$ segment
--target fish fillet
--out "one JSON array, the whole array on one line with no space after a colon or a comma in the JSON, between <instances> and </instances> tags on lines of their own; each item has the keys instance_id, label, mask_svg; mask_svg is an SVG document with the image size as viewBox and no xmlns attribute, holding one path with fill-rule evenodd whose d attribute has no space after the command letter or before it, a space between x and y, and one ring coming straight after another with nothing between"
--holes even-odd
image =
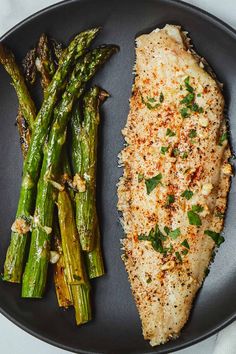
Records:
<instances>
[{"instance_id":1,"label":"fish fillet","mask_svg":"<svg viewBox=\"0 0 236 354\"><path fill-rule=\"evenodd\" d=\"M219 234L222 230L232 168L228 161L231 154L227 138L227 132L224 114L224 101L219 84L205 62L191 48L188 37L179 26L167 25L162 29L137 37L135 77L130 104L130 110L126 125L122 132L126 143L125 147L120 154L120 161L124 168L123 175L118 184L118 208L122 213L122 221L125 237L122 241L124 253L122 257L127 271L133 294L141 319L144 338L150 341L151 346L158 345L178 336L188 318L195 295L202 284L216 243L220 244L223 240Z\"/></svg>"}]
</instances>

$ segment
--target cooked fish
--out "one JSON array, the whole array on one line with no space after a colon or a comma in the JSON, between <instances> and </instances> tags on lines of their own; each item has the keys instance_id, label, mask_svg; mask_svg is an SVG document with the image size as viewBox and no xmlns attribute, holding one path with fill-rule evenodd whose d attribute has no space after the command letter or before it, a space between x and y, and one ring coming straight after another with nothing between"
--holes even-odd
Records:
<instances>
[{"instance_id":1,"label":"cooked fish","mask_svg":"<svg viewBox=\"0 0 236 354\"><path fill-rule=\"evenodd\" d=\"M214 247L223 243L223 238L220 234L223 224L232 170L228 160L231 154L227 138L227 132L224 114L224 100L220 85L204 61L191 48L188 37L178 26L167 25L162 29L137 37L135 76L128 118L123 133L126 145L120 155L120 160L124 167L124 171L118 185L118 208L123 214L122 222L125 234L122 242L124 253L122 257L131 283L131 287L141 320L144 338L150 341L151 346L158 345L178 336L189 316L193 300L205 277L211 258Z\"/></svg>"}]
</instances>

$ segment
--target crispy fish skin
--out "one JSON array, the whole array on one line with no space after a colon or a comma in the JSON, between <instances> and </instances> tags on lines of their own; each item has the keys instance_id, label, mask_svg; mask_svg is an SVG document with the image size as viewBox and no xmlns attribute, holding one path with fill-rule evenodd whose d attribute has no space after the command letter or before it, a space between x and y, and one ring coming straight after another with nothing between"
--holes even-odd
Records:
<instances>
[{"instance_id":1,"label":"crispy fish skin","mask_svg":"<svg viewBox=\"0 0 236 354\"><path fill-rule=\"evenodd\" d=\"M124 168L123 175L118 184L118 208L123 214L122 223L126 237L122 241L124 253L122 257L127 271L133 294L141 319L144 338L150 341L151 346L158 345L178 336L189 316L193 300L205 277L205 272L210 262L215 243L204 231L209 230L219 233L223 226L223 215L225 211L230 184L231 166L227 163L231 154L227 139L219 144L220 138L227 129L224 114L224 100L218 82L207 72L198 56L191 51L185 35L178 26L168 25L137 38L135 78L127 123L122 132L127 145L120 154L120 161ZM168 238L162 243L166 248L172 244L173 250L165 255L155 250L149 240L139 240L138 236L142 234L146 235L157 225L164 234L165 225L172 230L180 229L180 235L175 239ZM188 110L188 117L183 118L180 110L188 105L180 102L189 94L186 78L195 93L194 102L202 109ZM188 214L193 205L200 205L202 210L198 213L202 226L190 225ZM163 175L161 181L148 195L145 181L159 174ZM194 193L189 200L181 196L186 189ZM187 254L182 254L185 247L181 244L186 239L190 248ZM167 204L168 195L174 196L174 202ZM166 153L161 153L161 147L167 147ZM176 252L181 255L182 263L177 256ZM167 134L168 129L175 134Z\"/></svg>"}]
</instances>

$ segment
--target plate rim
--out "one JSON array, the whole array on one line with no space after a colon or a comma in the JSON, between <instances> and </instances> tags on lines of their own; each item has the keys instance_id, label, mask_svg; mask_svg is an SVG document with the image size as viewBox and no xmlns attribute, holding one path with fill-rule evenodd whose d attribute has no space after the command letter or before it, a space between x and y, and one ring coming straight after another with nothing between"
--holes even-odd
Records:
<instances>
[{"instance_id":1,"label":"plate rim","mask_svg":"<svg viewBox=\"0 0 236 354\"><path fill-rule=\"evenodd\" d=\"M0 302L0 313L15 325L27 333L40 340L61 349L68 351L72 353L87 354L104 354L104 353L96 351L97 352L80 349L76 349L72 347L59 343L55 340L40 334L36 332L17 320L13 316L3 309ZM152 0L155 2L164 2L187 8L193 10L198 14L204 15L207 19L208 18L218 25L223 31L227 31L230 35L234 36L236 41L236 30L230 25L216 16L201 8L195 5L193 5L181 0ZM39 10L28 16L24 19L20 21L6 32L0 36L0 41L3 41L24 25L30 22L36 18L51 10L69 5L75 3L90 1L95 1L93 0L63 0L56 3L43 8L44 9ZM236 309L235 312L230 316L223 322L214 328L201 335L182 344L178 345L178 347L171 349L171 352L175 352L179 350L185 349L194 345L200 342L209 338L228 326L234 321L236 320ZM168 354L170 349L165 348L161 346L155 347L154 351L144 352L150 354Z\"/></svg>"}]
</instances>

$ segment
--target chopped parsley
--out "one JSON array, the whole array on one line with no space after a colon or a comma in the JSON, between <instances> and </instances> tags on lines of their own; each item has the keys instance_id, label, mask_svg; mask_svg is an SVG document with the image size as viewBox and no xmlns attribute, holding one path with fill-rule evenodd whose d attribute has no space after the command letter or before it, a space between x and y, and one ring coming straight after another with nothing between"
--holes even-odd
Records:
<instances>
[{"instance_id":1,"label":"chopped parsley","mask_svg":"<svg viewBox=\"0 0 236 354\"><path fill-rule=\"evenodd\" d=\"M205 234L211 237L215 243L218 248L224 241L224 237L220 235L221 234L210 230L205 230L204 233Z\"/></svg>"},{"instance_id":2,"label":"chopped parsley","mask_svg":"<svg viewBox=\"0 0 236 354\"><path fill-rule=\"evenodd\" d=\"M182 155L182 159L186 159L188 157L188 153L185 151Z\"/></svg>"},{"instance_id":3,"label":"chopped parsley","mask_svg":"<svg viewBox=\"0 0 236 354\"><path fill-rule=\"evenodd\" d=\"M175 252L176 259L181 263L182 263L182 258L179 252L177 252L179 251Z\"/></svg>"},{"instance_id":4,"label":"chopped parsley","mask_svg":"<svg viewBox=\"0 0 236 354\"><path fill-rule=\"evenodd\" d=\"M150 97L149 99L148 97L146 101L143 97L144 96L141 96L142 102L149 110L152 110L157 108L161 105L159 104L161 103L155 103L156 101L155 98ZM153 104L154 102L155 104Z\"/></svg>"},{"instance_id":5,"label":"chopped parsley","mask_svg":"<svg viewBox=\"0 0 236 354\"><path fill-rule=\"evenodd\" d=\"M181 244L183 246L188 249L190 249L189 243L188 242L186 238Z\"/></svg>"},{"instance_id":6,"label":"chopped parsley","mask_svg":"<svg viewBox=\"0 0 236 354\"><path fill-rule=\"evenodd\" d=\"M219 141L218 145L222 146L224 141L228 139L228 133L226 132L224 132L219 139Z\"/></svg>"},{"instance_id":7,"label":"chopped parsley","mask_svg":"<svg viewBox=\"0 0 236 354\"><path fill-rule=\"evenodd\" d=\"M152 282L152 280L150 276L146 281L148 284Z\"/></svg>"},{"instance_id":8,"label":"chopped parsley","mask_svg":"<svg viewBox=\"0 0 236 354\"><path fill-rule=\"evenodd\" d=\"M168 194L167 199L166 205L170 205L170 204L174 203L175 199L174 195L169 195Z\"/></svg>"},{"instance_id":9,"label":"chopped parsley","mask_svg":"<svg viewBox=\"0 0 236 354\"><path fill-rule=\"evenodd\" d=\"M193 138L197 137L197 133L195 129L191 129L189 133L189 137L192 138Z\"/></svg>"},{"instance_id":10,"label":"chopped parsley","mask_svg":"<svg viewBox=\"0 0 236 354\"><path fill-rule=\"evenodd\" d=\"M156 228L151 229L151 230L148 235L146 235L142 234L138 236L138 240L143 241L150 241L154 250L158 251L158 252L166 254L168 250L163 246L163 240L164 242L167 238L160 230L157 224L155 227Z\"/></svg>"},{"instance_id":11,"label":"chopped parsley","mask_svg":"<svg viewBox=\"0 0 236 354\"><path fill-rule=\"evenodd\" d=\"M144 174L140 173L138 173L138 182L140 183L144 178Z\"/></svg>"},{"instance_id":12,"label":"chopped parsley","mask_svg":"<svg viewBox=\"0 0 236 354\"><path fill-rule=\"evenodd\" d=\"M167 235L169 235L170 231L170 228L166 226L165 225L164 230Z\"/></svg>"},{"instance_id":13,"label":"chopped parsley","mask_svg":"<svg viewBox=\"0 0 236 354\"><path fill-rule=\"evenodd\" d=\"M187 105L193 102L193 101L195 97L196 96L192 93L190 93L186 95L180 102L182 104L187 104Z\"/></svg>"},{"instance_id":14,"label":"chopped parsley","mask_svg":"<svg viewBox=\"0 0 236 354\"><path fill-rule=\"evenodd\" d=\"M225 218L224 217L224 213L217 211L219 212L216 212L215 216L221 219Z\"/></svg>"},{"instance_id":15,"label":"chopped parsley","mask_svg":"<svg viewBox=\"0 0 236 354\"><path fill-rule=\"evenodd\" d=\"M181 232L180 233L180 228L177 228L177 229L170 231L168 235L170 238L175 239L180 236Z\"/></svg>"},{"instance_id":16,"label":"chopped parsley","mask_svg":"<svg viewBox=\"0 0 236 354\"><path fill-rule=\"evenodd\" d=\"M179 155L180 154L180 150L178 148L174 148L172 152L175 157Z\"/></svg>"},{"instance_id":17,"label":"chopped parsley","mask_svg":"<svg viewBox=\"0 0 236 354\"><path fill-rule=\"evenodd\" d=\"M188 75L187 79L186 77L184 81L186 89L186 90L191 93L193 93L194 89L193 88L190 84L189 82L190 78Z\"/></svg>"},{"instance_id":18,"label":"chopped parsley","mask_svg":"<svg viewBox=\"0 0 236 354\"><path fill-rule=\"evenodd\" d=\"M185 249L181 251L181 254L186 255L188 254L188 249Z\"/></svg>"},{"instance_id":19,"label":"chopped parsley","mask_svg":"<svg viewBox=\"0 0 236 354\"><path fill-rule=\"evenodd\" d=\"M172 137L176 135L177 134L170 129L168 128L167 127L166 136Z\"/></svg>"},{"instance_id":20,"label":"chopped parsley","mask_svg":"<svg viewBox=\"0 0 236 354\"><path fill-rule=\"evenodd\" d=\"M191 115L188 113L188 107L185 107L180 110L180 115L181 113L182 118L187 118Z\"/></svg>"},{"instance_id":21,"label":"chopped parsley","mask_svg":"<svg viewBox=\"0 0 236 354\"><path fill-rule=\"evenodd\" d=\"M190 77L188 76L184 81L185 85L185 89L189 92L188 93L179 103L186 106L180 109L180 113L183 118L187 118L190 116L190 112L193 111L194 112L203 113L204 111L202 107L198 107L200 106L195 102L195 95L194 88L189 84Z\"/></svg>"},{"instance_id":22,"label":"chopped parsley","mask_svg":"<svg viewBox=\"0 0 236 354\"><path fill-rule=\"evenodd\" d=\"M198 92L197 97L201 97L201 93L199 93Z\"/></svg>"},{"instance_id":23,"label":"chopped parsley","mask_svg":"<svg viewBox=\"0 0 236 354\"><path fill-rule=\"evenodd\" d=\"M162 92L160 94L159 101L162 103L164 100L164 96Z\"/></svg>"},{"instance_id":24,"label":"chopped parsley","mask_svg":"<svg viewBox=\"0 0 236 354\"><path fill-rule=\"evenodd\" d=\"M162 175L160 172L159 174L149 179L146 179L145 182L147 192L148 196L157 186L157 185L161 183Z\"/></svg>"},{"instance_id":25,"label":"chopped parsley","mask_svg":"<svg viewBox=\"0 0 236 354\"><path fill-rule=\"evenodd\" d=\"M161 154L165 155L166 152L168 152L169 146L166 147L162 146L161 149Z\"/></svg>"},{"instance_id":26,"label":"chopped parsley","mask_svg":"<svg viewBox=\"0 0 236 354\"><path fill-rule=\"evenodd\" d=\"M193 194L193 192L189 190L185 190L181 195L181 197L183 197L187 199L188 200L190 200L192 198Z\"/></svg>"},{"instance_id":27,"label":"chopped parsley","mask_svg":"<svg viewBox=\"0 0 236 354\"><path fill-rule=\"evenodd\" d=\"M198 205L193 205L192 207L192 211L197 212L199 213L203 211L204 209L201 205L197 204Z\"/></svg>"},{"instance_id":28,"label":"chopped parsley","mask_svg":"<svg viewBox=\"0 0 236 354\"><path fill-rule=\"evenodd\" d=\"M192 210L189 210L187 213L188 218L190 225L201 226L202 224L201 220L198 214Z\"/></svg>"}]
</instances>

